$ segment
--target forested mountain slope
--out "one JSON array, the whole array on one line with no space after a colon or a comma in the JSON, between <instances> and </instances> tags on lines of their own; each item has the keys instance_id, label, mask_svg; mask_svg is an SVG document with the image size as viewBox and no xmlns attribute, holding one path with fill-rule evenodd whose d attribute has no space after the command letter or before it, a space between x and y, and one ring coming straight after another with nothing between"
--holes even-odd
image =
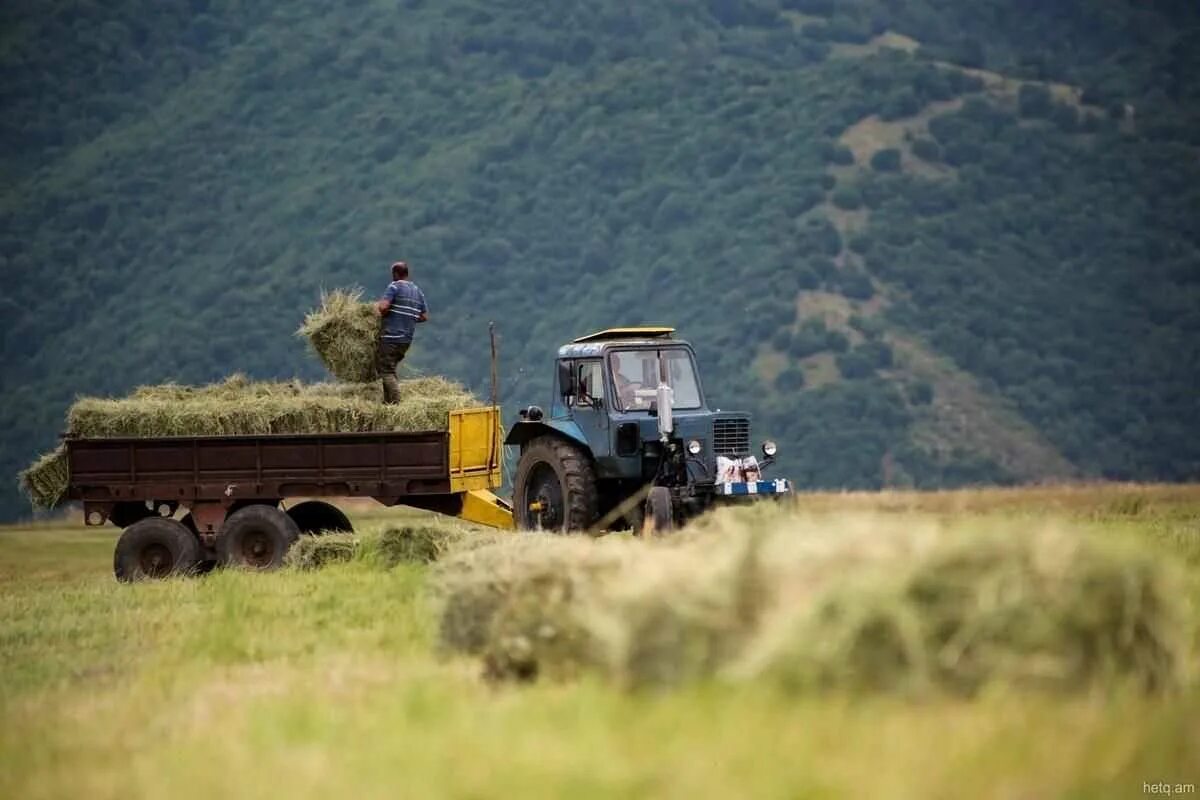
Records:
<instances>
[{"instance_id":1,"label":"forested mountain slope","mask_svg":"<svg viewBox=\"0 0 1200 800\"><path fill-rule=\"evenodd\" d=\"M237 370L259 377L320 376L292 331L321 288L355 284L381 290L390 260L407 257L434 310L410 361L483 387L488 319L499 323L507 403L545 402L556 345L591 328L650 321L673 323L698 345L710 397L758 415L758 432L779 438L789 472L806 486L946 485L1066 476L1179 479L1200 475L1200 97L1200 7L1192 2L1002 2L998 0L680 0L664 3L391 2L20 2L0 8L0 271L6 279L0 302L0 472L11 473L52 442L74 394L122 392L141 382L210 380ZM9 517L26 509L9 491L0 510Z\"/></svg>"}]
</instances>

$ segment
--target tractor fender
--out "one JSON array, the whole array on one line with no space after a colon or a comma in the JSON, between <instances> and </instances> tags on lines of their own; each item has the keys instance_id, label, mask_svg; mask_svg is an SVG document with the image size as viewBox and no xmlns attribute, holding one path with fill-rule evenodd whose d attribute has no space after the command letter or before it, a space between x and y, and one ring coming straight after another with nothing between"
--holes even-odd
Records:
<instances>
[{"instance_id":1,"label":"tractor fender","mask_svg":"<svg viewBox=\"0 0 1200 800\"><path fill-rule=\"evenodd\" d=\"M545 435L556 435L578 444L590 455L591 449L581 428L572 420L552 420L515 422L504 441L505 446L521 446L538 437Z\"/></svg>"}]
</instances>

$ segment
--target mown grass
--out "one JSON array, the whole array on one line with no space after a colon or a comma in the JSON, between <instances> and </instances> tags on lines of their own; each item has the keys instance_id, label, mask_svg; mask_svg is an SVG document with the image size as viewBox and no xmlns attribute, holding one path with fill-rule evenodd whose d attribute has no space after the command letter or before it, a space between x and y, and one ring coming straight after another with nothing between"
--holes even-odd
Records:
<instances>
[{"instance_id":1,"label":"mown grass","mask_svg":"<svg viewBox=\"0 0 1200 800\"><path fill-rule=\"evenodd\" d=\"M1074 695L991 690L971 700L844 693L786 694L768 685L698 681L665 691L628 691L594 677L522 686L488 684L474 661L445 658L436 651L436 617L427 594L428 567L402 564L390 569L371 559L267 575L225 573L153 584L117 585L110 575L113 532L49 524L0 531L0 797L627 797L1140 797L1144 782L1200 782L1200 693L1194 688L1160 697L1122 690ZM1021 494L883 495L815 496L805 499L812 512L836 520L845 508L909 515L955 514L963 525L1055 520L1097 536L1141 535L1149 547L1180 557L1196 590L1200 487L1178 489L1096 487L1087 497ZM396 512L364 514L368 527Z\"/></svg>"}]
</instances>

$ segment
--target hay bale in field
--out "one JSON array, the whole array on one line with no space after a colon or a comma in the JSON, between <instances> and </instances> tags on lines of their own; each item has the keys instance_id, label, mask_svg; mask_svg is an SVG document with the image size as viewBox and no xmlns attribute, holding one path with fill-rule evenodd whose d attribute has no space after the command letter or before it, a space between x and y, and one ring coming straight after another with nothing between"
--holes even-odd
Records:
<instances>
[{"instance_id":1,"label":"hay bale in field","mask_svg":"<svg viewBox=\"0 0 1200 800\"><path fill-rule=\"evenodd\" d=\"M303 570L318 569L332 563L341 563L353 560L360 549L361 541L356 535L348 533L327 533L319 535L302 535L290 548L285 558L285 564Z\"/></svg>"},{"instance_id":2,"label":"hay bale in field","mask_svg":"<svg viewBox=\"0 0 1200 800\"><path fill-rule=\"evenodd\" d=\"M935 545L905 562L875 563L834 583L807 605L784 609L737 672L744 677L768 676L789 688L804 689L840 688L916 692L938 691L968 695L991 683L1058 690L1078 690L1125 680L1149 692L1175 687L1184 677L1187 644L1178 592L1166 564L1147 553L1125 550L1060 531L1042 530L942 536Z\"/></svg>"},{"instance_id":3,"label":"hay bale in field","mask_svg":"<svg viewBox=\"0 0 1200 800\"><path fill-rule=\"evenodd\" d=\"M458 522L431 518L422 522L386 528L379 537L378 552L389 567L402 563L427 564L438 561L451 554L486 546L507 540L513 534L490 530Z\"/></svg>"},{"instance_id":4,"label":"hay bale in field","mask_svg":"<svg viewBox=\"0 0 1200 800\"><path fill-rule=\"evenodd\" d=\"M622 632L609 645L609 667L615 678L627 686L668 686L712 676L739 655L757 632L760 619L774 598L773 588L764 581L760 535L751 535L720 544L666 549L653 559L635 561L607 593L604 612L612 618L605 627Z\"/></svg>"},{"instance_id":5,"label":"hay bale in field","mask_svg":"<svg viewBox=\"0 0 1200 800\"><path fill-rule=\"evenodd\" d=\"M441 605L440 636L445 648L482 658L488 675L501 678L570 677L591 670L627 686L672 685L694 679L767 680L798 690L930 691L969 695L992 682L1065 690L1126 680L1152 692L1185 680L1188 646L1183 593L1172 588L1171 567L1149 551L1128 552L1068 531L947 527L936 522L861 517L829 525L784 512L749 509L716 516L671 542L601 541L525 537L449 560L434 575Z\"/></svg>"},{"instance_id":6,"label":"hay bale in field","mask_svg":"<svg viewBox=\"0 0 1200 800\"><path fill-rule=\"evenodd\" d=\"M569 679L585 671L598 672L627 687L669 686L713 675L741 650L752 635L769 596L760 584L759 538L751 536L731 542L697 542L691 547L624 539L597 544L582 540L570 559L565 551L547 556L531 554L517 574L519 579L495 607L481 652L488 677Z\"/></svg>"},{"instance_id":7,"label":"hay bale in field","mask_svg":"<svg viewBox=\"0 0 1200 800\"><path fill-rule=\"evenodd\" d=\"M372 304L362 302L362 289L344 290L339 289L322 294L320 306L307 314L297 334L306 338L322 363L339 380L354 382L369 382L376 379L375 356L380 326L380 318Z\"/></svg>"},{"instance_id":8,"label":"hay bale in field","mask_svg":"<svg viewBox=\"0 0 1200 800\"><path fill-rule=\"evenodd\" d=\"M713 574L728 572L734 565L729 557L715 563L696 552L626 540L593 541L587 538L538 537L536 541L523 536L514 543L487 548L449 562L437 577L443 603L440 630L443 647L481 657L488 677L495 679L569 679L591 670L630 685L668 684L708 670L728 641L739 636L731 581L716 580Z\"/></svg>"},{"instance_id":9,"label":"hay bale in field","mask_svg":"<svg viewBox=\"0 0 1200 800\"><path fill-rule=\"evenodd\" d=\"M574 623L561 625L548 614L539 614L538 607L570 610L564 601L578 597L580 588L595 584L601 574L617 570L630 549L579 537L567 537L544 534L521 534L502 544L491 545L464 553L439 564L432 584L440 604L439 637L441 646L450 651L486 656L496 673L528 677L534 646L552 647L563 638L560 634ZM523 603L517 595L533 596L533 602Z\"/></svg>"},{"instance_id":10,"label":"hay bale in field","mask_svg":"<svg viewBox=\"0 0 1200 800\"><path fill-rule=\"evenodd\" d=\"M34 506L45 509L55 508L64 498L69 486L69 474L65 448L60 446L53 451L42 455L28 467L19 473L18 480L20 488Z\"/></svg>"},{"instance_id":11,"label":"hay bale in field","mask_svg":"<svg viewBox=\"0 0 1200 800\"><path fill-rule=\"evenodd\" d=\"M500 598L490 621L481 651L485 676L491 679L529 681L537 679L564 680L577 677L587 670L609 671L606 641L598 636L589 614L596 600L586 596L587 591L600 585L571 569L557 570L545 569L525 577L519 589Z\"/></svg>"}]
</instances>

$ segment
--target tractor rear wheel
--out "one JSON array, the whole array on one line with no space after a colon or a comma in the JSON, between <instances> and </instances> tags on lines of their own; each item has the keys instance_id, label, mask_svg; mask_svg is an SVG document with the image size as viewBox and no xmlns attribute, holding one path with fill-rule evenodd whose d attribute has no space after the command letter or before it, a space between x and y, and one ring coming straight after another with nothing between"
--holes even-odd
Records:
<instances>
[{"instance_id":1,"label":"tractor rear wheel","mask_svg":"<svg viewBox=\"0 0 1200 800\"><path fill-rule=\"evenodd\" d=\"M559 437L543 436L532 441L524 448L514 482L514 511L518 528L528 530L543 530L555 532L583 531L589 528L597 519L598 491L594 468L587 452Z\"/></svg>"},{"instance_id":2,"label":"tractor rear wheel","mask_svg":"<svg viewBox=\"0 0 1200 800\"><path fill-rule=\"evenodd\" d=\"M114 555L114 574L119 581L129 582L147 579L158 579L178 575L192 574L199 566L202 555L199 540L180 521L154 516L134 522L125 529L118 540Z\"/></svg>"},{"instance_id":3,"label":"tractor rear wheel","mask_svg":"<svg viewBox=\"0 0 1200 800\"><path fill-rule=\"evenodd\" d=\"M280 567L288 550L299 538L299 529L293 519L276 507L262 504L247 505L230 515L223 524L217 538L218 563L228 567L241 567L260 570L272 570Z\"/></svg>"},{"instance_id":4,"label":"tractor rear wheel","mask_svg":"<svg viewBox=\"0 0 1200 800\"><path fill-rule=\"evenodd\" d=\"M645 523L654 535L662 535L674 529L674 517L670 490L665 487L653 487L646 501Z\"/></svg>"}]
</instances>

